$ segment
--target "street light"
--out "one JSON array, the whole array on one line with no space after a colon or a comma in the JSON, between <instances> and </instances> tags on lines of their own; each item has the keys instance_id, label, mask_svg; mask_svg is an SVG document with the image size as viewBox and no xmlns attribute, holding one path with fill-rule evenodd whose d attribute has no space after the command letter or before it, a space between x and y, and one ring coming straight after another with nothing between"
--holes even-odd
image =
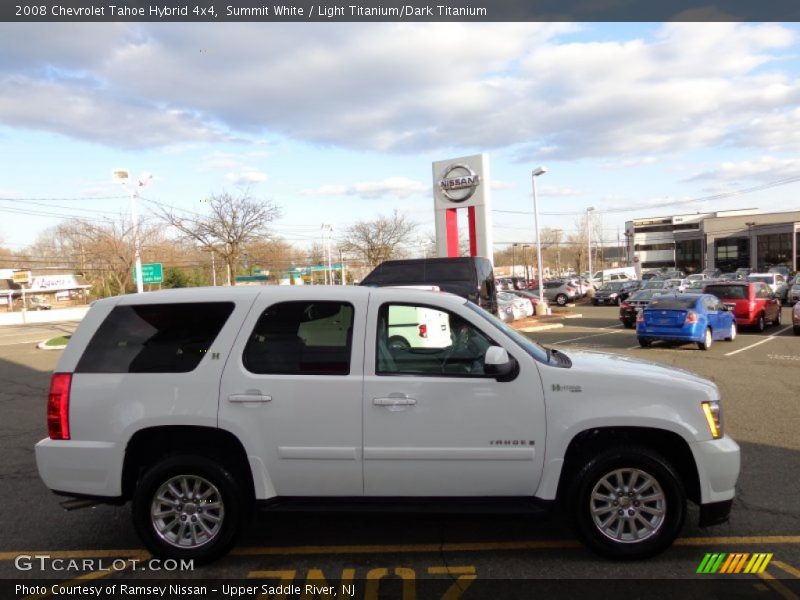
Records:
<instances>
[{"instance_id":1,"label":"street light","mask_svg":"<svg viewBox=\"0 0 800 600\"><path fill-rule=\"evenodd\" d=\"M588 256L589 282L591 287L594 288L592 261L591 227L590 224L590 213L596 209L593 207L589 207L586 209L587 217L587 234Z\"/></svg>"},{"instance_id":2,"label":"street light","mask_svg":"<svg viewBox=\"0 0 800 600\"><path fill-rule=\"evenodd\" d=\"M541 244L539 229L538 210L536 187L536 177L544 174L547 170L543 167L538 167L532 170L532 186L534 209L537 252L537 263L539 291L539 302L536 307L536 315L544 315L548 314L549 310L545 302L543 288L543 272Z\"/></svg>"},{"instance_id":3,"label":"street light","mask_svg":"<svg viewBox=\"0 0 800 600\"><path fill-rule=\"evenodd\" d=\"M333 277L330 242L333 230L333 224L322 224L323 239L325 240L326 244L327 265L326 278L326 284L333 285Z\"/></svg>"},{"instance_id":4,"label":"street light","mask_svg":"<svg viewBox=\"0 0 800 600\"><path fill-rule=\"evenodd\" d=\"M136 186L130 187L130 201L132 224L134 240L135 266L137 293L143 293L143 281L138 222L138 216L136 206L136 199L138 196L138 188L143 187L152 179L152 174L145 172L140 177ZM123 185L127 185L130 178L128 169L115 169L112 173L112 179Z\"/></svg>"}]
</instances>

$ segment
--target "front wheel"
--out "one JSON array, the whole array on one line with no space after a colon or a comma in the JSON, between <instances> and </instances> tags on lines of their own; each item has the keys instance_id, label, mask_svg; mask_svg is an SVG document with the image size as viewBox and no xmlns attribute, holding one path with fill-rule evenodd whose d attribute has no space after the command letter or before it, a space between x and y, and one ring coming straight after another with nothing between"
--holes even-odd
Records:
<instances>
[{"instance_id":1,"label":"front wheel","mask_svg":"<svg viewBox=\"0 0 800 600\"><path fill-rule=\"evenodd\" d=\"M756 328L759 333L764 332L766 326L765 317L763 313L762 312L759 316L756 324Z\"/></svg>"},{"instance_id":2,"label":"front wheel","mask_svg":"<svg viewBox=\"0 0 800 600\"><path fill-rule=\"evenodd\" d=\"M591 459L580 471L573 482L570 495L572 516L580 537L592 550L604 556L619 559L642 559L660 553L672 544L682 527L686 511L686 494L682 483L673 467L660 455L645 447L633 446L621 446L610 449Z\"/></svg>"},{"instance_id":3,"label":"front wheel","mask_svg":"<svg viewBox=\"0 0 800 600\"><path fill-rule=\"evenodd\" d=\"M635 323L634 322L625 320L624 322L623 320L623 326L628 329L632 329L635 327Z\"/></svg>"},{"instance_id":4,"label":"front wheel","mask_svg":"<svg viewBox=\"0 0 800 600\"><path fill-rule=\"evenodd\" d=\"M132 515L136 530L148 550L158 558L193 559L201 563L211 561L224 555L232 546L244 520L247 505L244 494L238 482L226 467L206 457L198 455L174 455L153 466L138 483L132 503Z\"/></svg>"}]
</instances>

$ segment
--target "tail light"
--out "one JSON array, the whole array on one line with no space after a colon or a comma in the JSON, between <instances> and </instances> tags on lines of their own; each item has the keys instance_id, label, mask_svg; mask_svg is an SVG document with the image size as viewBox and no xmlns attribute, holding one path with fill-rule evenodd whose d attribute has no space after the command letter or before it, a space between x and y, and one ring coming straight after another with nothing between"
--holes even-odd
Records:
<instances>
[{"instance_id":1,"label":"tail light","mask_svg":"<svg viewBox=\"0 0 800 600\"><path fill-rule=\"evenodd\" d=\"M637 314L637 318L636 319L637 323L641 322L642 324L644 321L644 313L643 311L639 311Z\"/></svg>"},{"instance_id":2,"label":"tail light","mask_svg":"<svg viewBox=\"0 0 800 600\"><path fill-rule=\"evenodd\" d=\"M427 325L425 324L420 324L418 328L419 330L419 337L424 338L428 337L427 336Z\"/></svg>"},{"instance_id":3,"label":"tail light","mask_svg":"<svg viewBox=\"0 0 800 600\"><path fill-rule=\"evenodd\" d=\"M630 308L631 305L627 303L623 303L621 306L622 309L626 309Z\"/></svg>"},{"instance_id":4,"label":"tail light","mask_svg":"<svg viewBox=\"0 0 800 600\"><path fill-rule=\"evenodd\" d=\"M696 312L692 311L688 311L685 319L685 323L683 324L694 324L698 322L698 315Z\"/></svg>"},{"instance_id":5,"label":"tail light","mask_svg":"<svg viewBox=\"0 0 800 600\"><path fill-rule=\"evenodd\" d=\"M69 401L72 373L53 373L48 397L47 414L48 434L51 440L66 440L70 439L69 420Z\"/></svg>"}]
</instances>

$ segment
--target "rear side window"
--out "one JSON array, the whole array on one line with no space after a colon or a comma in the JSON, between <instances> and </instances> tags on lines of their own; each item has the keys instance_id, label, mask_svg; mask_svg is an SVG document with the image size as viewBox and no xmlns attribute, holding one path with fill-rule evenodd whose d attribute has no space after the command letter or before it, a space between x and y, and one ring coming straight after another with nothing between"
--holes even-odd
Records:
<instances>
[{"instance_id":1,"label":"rear side window","mask_svg":"<svg viewBox=\"0 0 800 600\"><path fill-rule=\"evenodd\" d=\"M233 310L234 304L230 302L208 302L204 303L183 303L116 306L109 314L92 337L76 368L77 373L185 373L195 369L207 352Z\"/></svg>"},{"instance_id":2,"label":"rear side window","mask_svg":"<svg viewBox=\"0 0 800 600\"><path fill-rule=\"evenodd\" d=\"M655 298L649 303L648 308L669 310L682 309L689 309L694 307L697 301L697 296L689 297L659 297Z\"/></svg>"},{"instance_id":3,"label":"rear side window","mask_svg":"<svg viewBox=\"0 0 800 600\"><path fill-rule=\"evenodd\" d=\"M718 298L723 299L747 299L747 287L742 285L720 285L716 286L707 286L705 289L705 293L712 294Z\"/></svg>"},{"instance_id":4,"label":"rear side window","mask_svg":"<svg viewBox=\"0 0 800 600\"><path fill-rule=\"evenodd\" d=\"M420 283L455 282L474 282L476 278L475 268L470 261L454 260L450 261L429 262L425 261L402 263L385 263L381 265L362 282L365 285L376 285L399 284L410 282Z\"/></svg>"},{"instance_id":5,"label":"rear side window","mask_svg":"<svg viewBox=\"0 0 800 600\"><path fill-rule=\"evenodd\" d=\"M262 313L244 349L243 362L246 369L257 374L319 375L349 375L350 365L354 308L351 304L331 301L312 302L308 301L294 301L274 304Z\"/></svg>"}]
</instances>

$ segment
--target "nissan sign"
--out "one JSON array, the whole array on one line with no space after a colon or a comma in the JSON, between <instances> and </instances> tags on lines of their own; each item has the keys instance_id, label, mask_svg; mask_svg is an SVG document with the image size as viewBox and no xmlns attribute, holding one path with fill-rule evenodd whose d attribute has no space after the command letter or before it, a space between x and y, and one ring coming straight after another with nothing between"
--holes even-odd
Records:
<instances>
[{"instance_id":1,"label":"nissan sign","mask_svg":"<svg viewBox=\"0 0 800 600\"><path fill-rule=\"evenodd\" d=\"M458 203L468 200L475 192L480 183L480 176L471 169L468 165L459 163L448 166L443 173L438 183L443 195L450 201Z\"/></svg>"}]
</instances>

